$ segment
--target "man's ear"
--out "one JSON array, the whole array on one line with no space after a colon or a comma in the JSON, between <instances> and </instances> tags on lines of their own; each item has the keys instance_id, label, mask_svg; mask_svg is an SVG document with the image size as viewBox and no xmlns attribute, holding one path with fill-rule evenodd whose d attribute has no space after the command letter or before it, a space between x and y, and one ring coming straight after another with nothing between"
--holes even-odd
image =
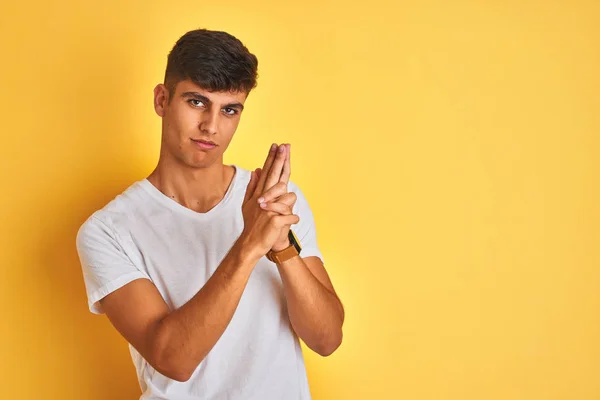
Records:
<instances>
[{"instance_id":1,"label":"man's ear","mask_svg":"<svg viewBox=\"0 0 600 400\"><path fill-rule=\"evenodd\" d=\"M165 109L168 103L169 97L169 92L167 88L164 84L158 84L154 89L154 107L156 112L159 116L164 117L165 113Z\"/></svg>"}]
</instances>

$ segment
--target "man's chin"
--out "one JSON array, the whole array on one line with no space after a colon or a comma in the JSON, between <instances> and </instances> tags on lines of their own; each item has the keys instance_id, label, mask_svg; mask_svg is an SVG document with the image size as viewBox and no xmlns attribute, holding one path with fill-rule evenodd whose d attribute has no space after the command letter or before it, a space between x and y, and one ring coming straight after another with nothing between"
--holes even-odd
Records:
<instances>
[{"instance_id":1,"label":"man's chin","mask_svg":"<svg viewBox=\"0 0 600 400\"><path fill-rule=\"evenodd\" d=\"M205 155L204 157L199 157L196 155L186 163L190 168L207 168L213 166L217 161L217 159L213 157L209 157Z\"/></svg>"}]
</instances>

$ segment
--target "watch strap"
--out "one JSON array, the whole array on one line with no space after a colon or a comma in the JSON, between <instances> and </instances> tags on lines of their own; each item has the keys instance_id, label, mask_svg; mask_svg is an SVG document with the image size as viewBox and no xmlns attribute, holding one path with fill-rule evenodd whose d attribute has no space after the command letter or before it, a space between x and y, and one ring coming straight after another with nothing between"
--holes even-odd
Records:
<instances>
[{"instance_id":1,"label":"watch strap","mask_svg":"<svg viewBox=\"0 0 600 400\"><path fill-rule=\"evenodd\" d=\"M299 254L295 246L293 244L288 247L278 252L275 252L271 249L266 255L269 260L276 263L276 264L280 264Z\"/></svg>"}]
</instances>

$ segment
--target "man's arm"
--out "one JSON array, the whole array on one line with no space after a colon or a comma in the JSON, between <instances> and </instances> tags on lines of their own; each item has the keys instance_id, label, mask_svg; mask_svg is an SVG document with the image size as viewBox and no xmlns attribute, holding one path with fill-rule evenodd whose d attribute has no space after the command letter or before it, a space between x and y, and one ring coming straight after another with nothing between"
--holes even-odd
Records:
<instances>
[{"instance_id":1,"label":"man's arm","mask_svg":"<svg viewBox=\"0 0 600 400\"><path fill-rule=\"evenodd\" d=\"M323 356L328 356L339 347L342 341L342 326L344 319L344 308L336 293L320 258L315 256L303 258L296 256L282 263L278 267L282 280L291 324L297 335L314 351ZM298 187L297 194L293 192L287 193L287 187L291 171L290 159L291 149L290 144L284 145L285 160L278 156L271 168L282 173L278 181L272 178L280 175L272 174L264 187L269 188L258 201L265 210L277 212L283 215L291 213L298 195L301 197L304 211L303 216L308 218L309 227L313 222L312 214L304 197ZM281 231L279 238L271 250L280 251L291 245L288 238L289 226ZM316 247L316 239L313 226L313 232L307 235Z\"/></svg>"},{"instance_id":2,"label":"man's arm","mask_svg":"<svg viewBox=\"0 0 600 400\"><path fill-rule=\"evenodd\" d=\"M295 256L277 266L282 279L290 321L295 332L312 350L323 356L327 356L333 353L341 344L343 335L342 330L345 314L343 306L336 293L320 258L316 257L307 257L303 259L299 256Z\"/></svg>"},{"instance_id":3,"label":"man's arm","mask_svg":"<svg viewBox=\"0 0 600 400\"><path fill-rule=\"evenodd\" d=\"M272 146L264 166L265 173L259 177L256 171L252 172L242 206L244 230L205 285L184 305L171 312L157 288L147 279L136 279L104 297L100 302L110 321L122 335L157 371L175 380L186 381L216 343L231 321L253 269L260 258L273 246L284 226L295 224L300 220L297 215L289 214L265 213L259 206L257 200L264 192L267 181L271 182L281 175L281 167L285 156L283 152L275 152L276 146ZM276 160L278 168L271 168Z\"/></svg>"},{"instance_id":4,"label":"man's arm","mask_svg":"<svg viewBox=\"0 0 600 400\"><path fill-rule=\"evenodd\" d=\"M171 312L155 285L147 279L138 279L107 295L100 302L109 320L127 341L161 374L178 381L187 381L195 369L217 342L231 321L252 271L259 258L247 249L241 237L232 247L208 281L186 304Z\"/></svg>"}]
</instances>

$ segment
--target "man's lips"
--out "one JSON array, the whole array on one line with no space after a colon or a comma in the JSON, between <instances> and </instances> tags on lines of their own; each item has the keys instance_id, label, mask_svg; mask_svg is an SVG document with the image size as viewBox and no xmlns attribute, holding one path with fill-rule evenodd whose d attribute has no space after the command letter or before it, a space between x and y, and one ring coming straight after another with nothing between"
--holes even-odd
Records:
<instances>
[{"instance_id":1,"label":"man's lips","mask_svg":"<svg viewBox=\"0 0 600 400\"><path fill-rule=\"evenodd\" d=\"M216 142L215 144L214 142L201 139L192 139L193 141L198 142L199 142L211 145L216 146Z\"/></svg>"},{"instance_id":2,"label":"man's lips","mask_svg":"<svg viewBox=\"0 0 600 400\"><path fill-rule=\"evenodd\" d=\"M191 139L199 148L204 149L212 149L216 147L217 146L214 142L202 140L201 139L197 140L195 139Z\"/></svg>"}]
</instances>

